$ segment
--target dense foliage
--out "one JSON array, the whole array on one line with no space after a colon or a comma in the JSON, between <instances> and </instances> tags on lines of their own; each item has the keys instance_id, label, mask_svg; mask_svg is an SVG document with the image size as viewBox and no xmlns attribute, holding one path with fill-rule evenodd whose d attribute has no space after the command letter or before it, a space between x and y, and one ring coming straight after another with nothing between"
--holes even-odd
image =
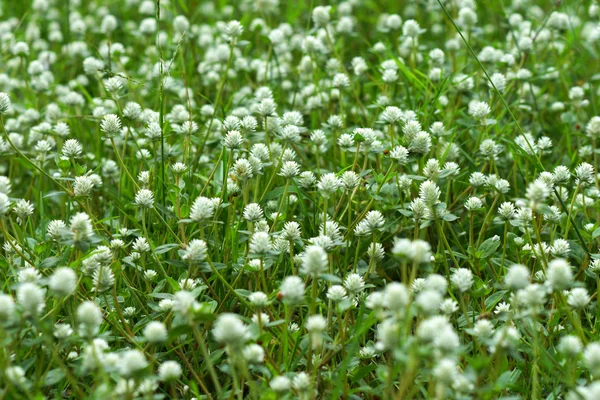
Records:
<instances>
[{"instance_id":1,"label":"dense foliage","mask_svg":"<svg viewBox=\"0 0 600 400\"><path fill-rule=\"evenodd\" d=\"M369 398L494 399L600 399L600 306L600 188L598 180L600 11L597 1L349 0L343 2L256 0L231 1L173 0L10 0L0 4L0 398L365 399Z\"/></svg>"}]
</instances>

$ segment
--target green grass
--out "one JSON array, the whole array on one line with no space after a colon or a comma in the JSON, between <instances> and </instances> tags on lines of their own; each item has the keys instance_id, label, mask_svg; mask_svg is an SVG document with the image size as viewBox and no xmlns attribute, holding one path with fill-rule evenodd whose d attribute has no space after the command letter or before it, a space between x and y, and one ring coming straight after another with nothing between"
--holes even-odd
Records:
<instances>
[{"instance_id":1,"label":"green grass","mask_svg":"<svg viewBox=\"0 0 600 400\"><path fill-rule=\"evenodd\" d=\"M431 399L598 399L600 366L598 289L600 285L598 151L600 120L597 116L599 19L597 2L491 1L487 3L352 1L321 8L323 1L279 2L177 1L69 1L24 2L0 5L0 285L0 398L150 398L219 399L416 398Z\"/></svg>"}]
</instances>

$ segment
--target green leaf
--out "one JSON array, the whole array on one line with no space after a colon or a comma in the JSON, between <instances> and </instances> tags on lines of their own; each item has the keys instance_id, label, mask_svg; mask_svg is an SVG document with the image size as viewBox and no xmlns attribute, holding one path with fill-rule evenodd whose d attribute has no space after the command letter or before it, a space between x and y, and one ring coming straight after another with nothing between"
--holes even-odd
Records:
<instances>
[{"instance_id":1,"label":"green leaf","mask_svg":"<svg viewBox=\"0 0 600 400\"><path fill-rule=\"evenodd\" d=\"M70 168L71 164L69 160L64 159L60 159L57 163L57 166L62 170L67 170Z\"/></svg>"},{"instance_id":2,"label":"green leaf","mask_svg":"<svg viewBox=\"0 0 600 400\"><path fill-rule=\"evenodd\" d=\"M481 258L487 258L494 254L498 248L501 242L502 241L492 238L490 238L481 243L478 249L478 250L482 254L478 257Z\"/></svg>"},{"instance_id":3,"label":"green leaf","mask_svg":"<svg viewBox=\"0 0 600 400\"><path fill-rule=\"evenodd\" d=\"M267 324L265 324L265 327L272 327L287 323L285 319L280 319L275 321L270 322Z\"/></svg>"},{"instance_id":4,"label":"green leaf","mask_svg":"<svg viewBox=\"0 0 600 400\"><path fill-rule=\"evenodd\" d=\"M215 303L201 302L198 306L194 308L194 316L199 320L207 322L211 321L215 319L214 310Z\"/></svg>"},{"instance_id":5,"label":"green leaf","mask_svg":"<svg viewBox=\"0 0 600 400\"><path fill-rule=\"evenodd\" d=\"M330 274L323 274L319 275L320 280L321 279L332 283L338 284L342 283L342 279L340 277Z\"/></svg>"},{"instance_id":6,"label":"green leaf","mask_svg":"<svg viewBox=\"0 0 600 400\"><path fill-rule=\"evenodd\" d=\"M162 254L167 252L175 248L179 247L179 244L175 243L168 243L170 244L166 244L159 246L155 249L155 253L158 254Z\"/></svg>"},{"instance_id":7,"label":"green leaf","mask_svg":"<svg viewBox=\"0 0 600 400\"><path fill-rule=\"evenodd\" d=\"M500 290L487 297L485 301L486 310L490 310L494 308L502 299L504 295L509 291L505 290Z\"/></svg>"},{"instance_id":8,"label":"green leaf","mask_svg":"<svg viewBox=\"0 0 600 400\"><path fill-rule=\"evenodd\" d=\"M355 383L359 381L369 374L373 372L377 367L378 366L374 364L370 364L359 368L353 375L351 379L353 383Z\"/></svg>"},{"instance_id":9,"label":"green leaf","mask_svg":"<svg viewBox=\"0 0 600 400\"><path fill-rule=\"evenodd\" d=\"M51 268L55 267L60 264L60 259L56 257L50 257L45 259L39 264L38 268L42 269L47 268Z\"/></svg>"},{"instance_id":10,"label":"green leaf","mask_svg":"<svg viewBox=\"0 0 600 400\"><path fill-rule=\"evenodd\" d=\"M459 217L453 214L446 214L441 218L445 221L451 222L457 220Z\"/></svg>"},{"instance_id":11,"label":"green leaf","mask_svg":"<svg viewBox=\"0 0 600 400\"><path fill-rule=\"evenodd\" d=\"M514 384L522 373L518 370L514 370L512 371L507 371L502 374L497 380L495 384L495 390L500 391L505 389L509 386Z\"/></svg>"},{"instance_id":12,"label":"green leaf","mask_svg":"<svg viewBox=\"0 0 600 400\"><path fill-rule=\"evenodd\" d=\"M65 376L65 372L60 368L56 368L49 371L46 375L44 379L43 386L51 386L55 385L62 380Z\"/></svg>"}]
</instances>

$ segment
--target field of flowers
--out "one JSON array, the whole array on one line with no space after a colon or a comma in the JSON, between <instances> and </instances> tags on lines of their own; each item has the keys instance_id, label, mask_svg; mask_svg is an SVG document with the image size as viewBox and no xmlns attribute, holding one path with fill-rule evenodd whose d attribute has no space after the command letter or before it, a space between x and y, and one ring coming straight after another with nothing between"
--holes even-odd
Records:
<instances>
[{"instance_id":1,"label":"field of flowers","mask_svg":"<svg viewBox=\"0 0 600 400\"><path fill-rule=\"evenodd\" d=\"M0 399L541 399L598 400L600 393L600 189L597 171L600 134L600 3L594 1L476 0L319 0L5 0L0 7Z\"/></svg>"}]
</instances>

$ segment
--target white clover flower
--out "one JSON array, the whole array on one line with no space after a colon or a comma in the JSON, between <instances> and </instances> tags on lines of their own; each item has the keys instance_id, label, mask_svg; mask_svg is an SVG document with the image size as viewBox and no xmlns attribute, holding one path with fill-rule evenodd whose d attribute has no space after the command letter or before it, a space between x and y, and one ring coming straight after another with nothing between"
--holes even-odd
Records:
<instances>
[{"instance_id":1,"label":"white clover flower","mask_svg":"<svg viewBox=\"0 0 600 400\"><path fill-rule=\"evenodd\" d=\"M89 176L81 176L77 177L76 176L73 186L75 196L82 197L89 197L94 187L94 183L93 179Z\"/></svg>"},{"instance_id":2,"label":"white clover flower","mask_svg":"<svg viewBox=\"0 0 600 400\"><path fill-rule=\"evenodd\" d=\"M421 29L417 21L413 20L414 19L410 19L405 21L403 25L402 32L404 36L412 37L414 38L420 35L421 31Z\"/></svg>"},{"instance_id":3,"label":"white clover flower","mask_svg":"<svg viewBox=\"0 0 600 400\"><path fill-rule=\"evenodd\" d=\"M251 238L249 248L250 253L256 256L263 256L269 253L272 249L272 244L271 239L268 233L259 231L254 233Z\"/></svg>"},{"instance_id":4,"label":"white clover flower","mask_svg":"<svg viewBox=\"0 0 600 400\"><path fill-rule=\"evenodd\" d=\"M416 334L419 340L425 342L429 342L433 341L440 332L445 331L452 328L449 324L448 318L444 316L433 316L425 319L420 323L417 329Z\"/></svg>"},{"instance_id":5,"label":"white clover flower","mask_svg":"<svg viewBox=\"0 0 600 400\"><path fill-rule=\"evenodd\" d=\"M277 106L275 102L270 98L266 98L262 100L259 103L256 110L258 114L264 117L270 116L275 114Z\"/></svg>"},{"instance_id":6,"label":"white clover flower","mask_svg":"<svg viewBox=\"0 0 600 400\"><path fill-rule=\"evenodd\" d=\"M36 283L26 282L21 284L17 289L17 302L22 306L24 310L27 314L36 315L40 313L45 307L45 290L39 287Z\"/></svg>"},{"instance_id":7,"label":"white clover flower","mask_svg":"<svg viewBox=\"0 0 600 400\"><path fill-rule=\"evenodd\" d=\"M73 293L76 287L77 281L77 275L71 268L63 267L55 270L48 282L48 285L51 290L52 291L59 296L67 296Z\"/></svg>"},{"instance_id":8,"label":"white clover flower","mask_svg":"<svg viewBox=\"0 0 600 400\"><path fill-rule=\"evenodd\" d=\"M445 358L438 361L433 371L434 376L438 379L438 381L443 383L449 385L454 381L458 372L456 363L452 360Z\"/></svg>"},{"instance_id":9,"label":"white clover flower","mask_svg":"<svg viewBox=\"0 0 600 400\"><path fill-rule=\"evenodd\" d=\"M487 183L485 182L487 181L485 175L479 172L475 172L470 176L469 181L469 182L473 187L477 187L482 186Z\"/></svg>"},{"instance_id":10,"label":"white clover flower","mask_svg":"<svg viewBox=\"0 0 600 400\"><path fill-rule=\"evenodd\" d=\"M330 19L330 15L329 15L331 8L330 6L318 6L313 9L312 14L312 19L314 24L319 27L324 27L329 23Z\"/></svg>"},{"instance_id":11,"label":"white clover flower","mask_svg":"<svg viewBox=\"0 0 600 400\"><path fill-rule=\"evenodd\" d=\"M92 336L96 335L100 326L102 322L102 313L98 306L94 302L90 301L86 301L78 306L77 311L77 317L79 324L79 331L82 336Z\"/></svg>"},{"instance_id":12,"label":"white clover flower","mask_svg":"<svg viewBox=\"0 0 600 400\"><path fill-rule=\"evenodd\" d=\"M528 185L526 193L526 197L530 200L531 207L533 208L537 205L545 202L548 197L549 197L550 193L550 189L547 184L540 180L537 180Z\"/></svg>"},{"instance_id":13,"label":"white clover flower","mask_svg":"<svg viewBox=\"0 0 600 400\"><path fill-rule=\"evenodd\" d=\"M12 186L11 182L9 178L5 176L0 176L0 193L7 195L9 195L12 191Z\"/></svg>"},{"instance_id":14,"label":"white clover flower","mask_svg":"<svg viewBox=\"0 0 600 400\"><path fill-rule=\"evenodd\" d=\"M156 321L150 321L146 326L143 331L144 336L149 343L159 343L163 342L167 340L168 334L166 326L162 322Z\"/></svg>"},{"instance_id":15,"label":"white clover flower","mask_svg":"<svg viewBox=\"0 0 600 400\"><path fill-rule=\"evenodd\" d=\"M86 213L80 212L82 213L77 213L71 217L70 222L70 230L73 236L73 241L77 243L78 242L82 242L88 240L93 233L93 230L90 218Z\"/></svg>"},{"instance_id":16,"label":"white clover flower","mask_svg":"<svg viewBox=\"0 0 600 400\"><path fill-rule=\"evenodd\" d=\"M71 158L76 158L80 157L83 150L83 149L80 143L75 139L68 139L68 140L64 142L62 149L62 153L64 157Z\"/></svg>"},{"instance_id":17,"label":"white clover flower","mask_svg":"<svg viewBox=\"0 0 600 400\"><path fill-rule=\"evenodd\" d=\"M509 304L505 302L499 302L494 311L494 313L498 315L498 314L507 313L510 311L510 304Z\"/></svg>"},{"instance_id":18,"label":"white clover flower","mask_svg":"<svg viewBox=\"0 0 600 400\"><path fill-rule=\"evenodd\" d=\"M580 187L584 187L594 184L595 170L593 166L589 164L584 162L579 165L575 170L576 184L582 186Z\"/></svg>"},{"instance_id":19,"label":"white clover flower","mask_svg":"<svg viewBox=\"0 0 600 400\"><path fill-rule=\"evenodd\" d=\"M473 275L471 271L465 268L459 268L455 270L451 277L451 281L454 287L456 287L461 293L467 292L470 290L474 282Z\"/></svg>"},{"instance_id":20,"label":"white clover flower","mask_svg":"<svg viewBox=\"0 0 600 400\"><path fill-rule=\"evenodd\" d=\"M39 271L35 268L31 267L26 267L18 272L18 282L23 283L25 282L38 283L42 276Z\"/></svg>"},{"instance_id":21,"label":"white clover flower","mask_svg":"<svg viewBox=\"0 0 600 400\"><path fill-rule=\"evenodd\" d=\"M145 357L143 353L139 350L135 349L136 350L127 350L121 354L118 367L121 374L126 377L131 376L144 369L148 366L148 362Z\"/></svg>"},{"instance_id":22,"label":"white clover flower","mask_svg":"<svg viewBox=\"0 0 600 400\"><path fill-rule=\"evenodd\" d=\"M339 189L341 185L341 181L332 173L327 173L329 174L322 175L319 180L317 187L320 193L323 198L327 199L333 195Z\"/></svg>"},{"instance_id":23,"label":"white clover flower","mask_svg":"<svg viewBox=\"0 0 600 400\"><path fill-rule=\"evenodd\" d=\"M109 93L114 94L118 93L122 88L123 86L123 82L121 78L117 76L113 76L115 77L111 77L104 81L104 84L106 89Z\"/></svg>"},{"instance_id":24,"label":"white clover flower","mask_svg":"<svg viewBox=\"0 0 600 400\"><path fill-rule=\"evenodd\" d=\"M585 288L573 288L569 293L567 297L567 301L570 306L576 309L581 309L587 307L590 301L590 296Z\"/></svg>"},{"instance_id":25,"label":"white clover flower","mask_svg":"<svg viewBox=\"0 0 600 400\"><path fill-rule=\"evenodd\" d=\"M113 137L119 134L122 126L120 118L114 114L108 114L103 117L101 124L101 130L105 133L107 137Z\"/></svg>"},{"instance_id":26,"label":"white clover flower","mask_svg":"<svg viewBox=\"0 0 600 400\"><path fill-rule=\"evenodd\" d=\"M286 392L290 389L291 385L291 381L288 377L281 375L275 377L271 379L270 384L271 389L276 392L278 393L282 393Z\"/></svg>"},{"instance_id":27,"label":"white clover flower","mask_svg":"<svg viewBox=\"0 0 600 400\"><path fill-rule=\"evenodd\" d=\"M149 140L152 141L156 141L160 139L163 133L162 129L160 125L157 121L150 121L146 127L144 131L144 133Z\"/></svg>"},{"instance_id":28,"label":"white clover flower","mask_svg":"<svg viewBox=\"0 0 600 400\"><path fill-rule=\"evenodd\" d=\"M300 175L298 183L300 187L307 189L315 185L317 181L317 179L313 172L309 171L305 171L300 174Z\"/></svg>"},{"instance_id":29,"label":"white clover flower","mask_svg":"<svg viewBox=\"0 0 600 400\"><path fill-rule=\"evenodd\" d=\"M243 323L238 315L230 313L223 313L217 317L212 329L213 336L217 342L233 347L237 347L245 343L249 337L249 328Z\"/></svg>"},{"instance_id":30,"label":"white clover flower","mask_svg":"<svg viewBox=\"0 0 600 400\"><path fill-rule=\"evenodd\" d=\"M589 137L596 137L600 136L600 116L595 116L590 119L586 126L586 132Z\"/></svg>"},{"instance_id":31,"label":"white clover flower","mask_svg":"<svg viewBox=\"0 0 600 400\"><path fill-rule=\"evenodd\" d=\"M250 222L254 222L260 220L264 217L263 211L259 204L255 203L249 203L244 209L243 216L246 220Z\"/></svg>"},{"instance_id":32,"label":"white clover flower","mask_svg":"<svg viewBox=\"0 0 600 400\"><path fill-rule=\"evenodd\" d=\"M583 346L580 339L576 336L568 335L561 338L558 346L558 350L563 354L570 357L574 357L578 355L582 352Z\"/></svg>"},{"instance_id":33,"label":"white clover flower","mask_svg":"<svg viewBox=\"0 0 600 400\"><path fill-rule=\"evenodd\" d=\"M328 290L326 295L328 299L336 303L344 300L347 298L347 294L346 290L343 286L339 285L332 285Z\"/></svg>"},{"instance_id":34,"label":"white clover flower","mask_svg":"<svg viewBox=\"0 0 600 400\"><path fill-rule=\"evenodd\" d=\"M380 243L371 243L368 250L367 254L369 258L373 260L374 262L378 262L382 260L385 256L385 251L382 244Z\"/></svg>"},{"instance_id":35,"label":"white clover flower","mask_svg":"<svg viewBox=\"0 0 600 400\"><path fill-rule=\"evenodd\" d=\"M212 219L215 212L215 202L208 198L203 196L199 196L193 203L190 209L190 219L197 222L204 222L210 219Z\"/></svg>"},{"instance_id":36,"label":"white clover flower","mask_svg":"<svg viewBox=\"0 0 600 400\"><path fill-rule=\"evenodd\" d=\"M498 210L498 214L504 221L508 221L514 218L516 213L515 207L513 203L509 202L504 202L499 206Z\"/></svg>"},{"instance_id":37,"label":"white clover flower","mask_svg":"<svg viewBox=\"0 0 600 400\"><path fill-rule=\"evenodd\" d=\"M326 321L324 317L320 315L312 315L307 318L306 326L305 326L308 332L311 333L320 333L324 331L326 327Z\"/></svg>"},{"instance_id":38,"label":"white clover flower","mask_svg":"<svg viewBox=\"0 0 600 400\"><path fill-rule=\"evenodd\" d=\"M499 73L495 73L490 77L490 82L489 80L488 84L492 89L495 85L495 87L501 94L505 91L507 80L506 82L506 78L503 74Z\"/></svg>"},{"instance_id":39,"label":"white clover flower","mask_svg":"<svg viewBox=\"0 0 600 400\"><path fill-rule=\"evenodd\" d=\"M297 222L293 221L285 222L281 235L283 239L293 242L298 240L301 239L301 230L300 226Z\"/></svg>"},{"instance_id":40,"label":"white clover flower","mask_svg":"<svg viewBox=\"0 0 600 400\"><path fill-rule=\"evenodd\" d=\"M442 295L446 294L448 283L444 277L438 274L431 274L425 279L424 286L425 289L430 289L438 291Z\"/></svg>"},{"instance_id":41,"label":"white clover flower","mask_svg":"<svg viewBox=\"0 0 600 400\"><path fill-rule=\"evenodd\" d=\"M223 145L227 148L231 150L233 150L241 148L243 144L244 140L243 136L242 135L239 131L235 130L231 130L229 131L228 131L224 139L223 140Z\"/></svg>"},{"instance_id":42,"label":"white clover flower","mask_svg":"<svg viewBox=\"0 0 600 400\"><path fill-rule=\"evenodd\" d=\"M255 344L250 344L243 348L242 354L247 362L255 364L259 364L264 362L265 354L264 350L261 345Z\"/></svg>"},{"instance_id":43,"label":"white clover flower","mask_svg":"<svg viewBox=\"0 0 600 400\"><path fill-rule=\"evenodd\" d=\"M193 135L194 134L198 131L198 127L196 123L193 121L189 121L189 120L183 122L180 127L181 133L183 133L189 136Z\"/></svg>"},{"instance_id":44,"label":"white clover flower","mask_svg":"<svg viewBox=\"0 0 600 400\"><path fill-rule=\"evenodd\" d=\"M152 191L143 188L138 191L135 196L135 204L141 208L144 209L148 209L153 208L154 204L154 195Z\"/></svg>"},{"instance_id":45,"label":"white clover flower","mask_svg":"<svg viewBox=\"0 0 600 400\"><path fill-rule=\"evenodd\" d=\"M529 284L530 278L530 271L526 266L518 264L513 264L508 270L505 277L505 282L506 286L510 288L515 290L524 288Z\"/></svg>"},{"instance_id":46,"label":"white clover flower","mask_svg":"<svg viewBox=\"0 0 600 400\"><path fill-rule=\"evenodd\" d=\"M254 292L249 295L248 299L249 299L250 303L257 307L264 307L269 304L268 303L268 298L266 294L262 292Z\"/></svg>"},{"instance_id":47,"label":"white clover flower","mask_svg":"<svg viewBox=\"0 0 600 400\"><path fill-rule=\"evenodd\" d=\"M538 308L543 306L546 300L546 292L542 285L534 284L530 284L522 289L518 290L516 294L516 298L519 304L530 309L534 310Z\"/></svg>"},{"instance_id":48,"label":"white clover flower","mask_svg":"<svg viewBox=\"0 0 600 400\"><path fill-rule=\"evenodd\" d=\"M65 324L59 323L60 324L55 324L53 334L55 338L60 339L65 339L72 335L73 334L73 330L69 324Z\"/></svg>"},{"instance_id":49,"label":"white clover flower","mask_svg":"<svg viewBox=\"0 0 600 400\"><path fill-rule=\"evenodd\" d=\"M570 246L569 242L563 239L556 239L553 243L551 248L551 252L554 256L559 257L565 258L569 256L570 250Z\"/></svg>"},{"instance_id":50,"label":"white clover flower","mask_svg":"<svg viewBox=\"0 0 600 400\"><path fill-rule=\"evenodd\" d=\"M305 250L302 256L302 261L301 272L306 275L317 276L325 271L329 263L326 251L321 246L317 245L309 245Z\"/></svg>"},{"instance_id":51,"label":"white clover flower","mask_svg":"<svg viewBox=\"0 0 600 400\"><path fill-rule=\"evenodd\" d=\"M228 22L225 26L223 30L223 32L230 41L233 41L243 34L243 26L240 22L236 20L233 20Z\"/></svg>"},{"instance_id":52,"label":"white clover flower","mask_svg":"<svg viewBox=\"0 0 600 400\"><path fill-rule=\"evenodd\" d=\"M475 196L471 197L466 201L464 206L466 210L471 211L475 211L479 210L483 207L483 203L481 199Z\"/></svg>"},{"instance_id":53,"label":"white clover flower","mask_svg":"<svg viewBox=\"0 0 600 400\"><path fill-rule=\"evenodd\" d=\"M403 116L402 111L400 108L393 106L387 106L381 115L381 120L387 123L392 125L397 123L401 121Z\"/></svg>"},{"instance_id":54,"label":"white clover flower","mask_svg":"<svg viewBox=\"0 0 600 400\"><path fill-rule=\"evenodd\" d=\"M232 168L232 175L238 179L242 181L246 181L254 176L254 171L252 165L249 160L243 158L239 158L234 164Z\"/></svg>"},{"instance_id":55,"label":"white clover flower","mask_svg":"<svg viewBox=\"0 0 600 400\"><path fill-rule=\"evenodd\" d=\"M307 373L303 372L298 372L292 381L292 386L293 388L301 393L304 393L310 390L311 385L311 381L310 377Z\"/></svg>"},{"instance_id":56,"label":"white clover flower","mask_svg":"<svg viewBox=\"0 0 600 400\"><path fill-rule=\"evenodd\" d=\"M345 191L349 192L353 190L359 185L361 178L353 171L345 171L341 176L340 180L342 189Z\"/></svg>"},{"instance_id":57,"label":"white clover flower","mask_svg":"<svg viewBox=\"0 0 600 400\"><path fill-rule=\"evenodd\" d=\"M0 218L2 217L10 211L11 202L8 197L5 193L0 192Z\"/></svg>"},{"instance_id":58,"label":"white clover flower","mask_svg":"<svg viewBox=\"0 0 600 400\"><path fill-rule=\"evenodd\" d=\"M431 245L427 242L423 240L418 239L412 242L412 247L413 245L412 256L413 262L418 263L427 263L431 261Z\"/></svg>"},{"instance_id":59,"label":"white clover flower","mask_svg":"<svg viewBox=\"0 0 600 400\"><path fill-rule=\"evenodd\" d=\"M138 103L132 102L128 102L123 109L123 115L127 118L134 120L138 119L142 112L142 108L141 107Z\"/></svg>"},{"instance_id":60,"label":"white clover flower","mask_svg":"<svg viewBox=\"0 0 600 400\"><path fill-rule=\"evenodd\" d=\"M284 162L279 173L281 176L287 179L290 179L296 176L300 173L300 168L297 162L293 161L287 161L285 162Z\"/></svg>"},{"instance_id":61,"label":"white clover flower","mask_svg":"<svg viewBox=\"0 0 600 400\"><path fill-rule=\"evenodd\" d=\"M600 343L594 342L587 345L584 351L583 358L584 364L589 371L594 377L600 375Z\"/></svg>"},{"instance_id":62,"label":"white clover flower","mask_svg":"<svg viewBox=\"0 0 600 400\"><path fill-rule=\"evenodd\" d=\"M342 88L350 86L350 80L346 74L342 73L337 73L334 77L332 83L333 86L338 88Z\"/></svg>"},{"instance_id":63,"label":"white clover flower","mask_svg":"<svg viewBox=\"0 0 600 400\"><path fill-rule=\"evenodd\" d=\"M297 304L302 302L304 298L305 289L305 285L301 278L294 276L289 276L283 279L280 289L280 293L284 302L291 304Z\"/></svg>"},{"instance_id":64,"label":"white clover flower","mask_svg":"<svg viewBox=\"0 0 600 400\"><path fill-rule=\"evenodd\" d=\"M458 303L455 301L451 299L444 299L440 305L440 312L441 312L446 315L450 315L458 311Z\"/></svg>"},{"instance_id":65,"label":"white clover flower","mask_svg":"<svg viewBox=\"0 0 600 400\"><path fill-rule=\"evenodd\" d=\"M188 242L186 248L182 252L182 259L187 261L193 264L202 262L206 259L207 253L207 245L205 241L198 239L193 239Z\"/></svg>"},{"instance_id":66,"label":"white clover flower","mask_svg":"<svg viewBox=\"0 0 600 400\"><path fill-rule=\"evenodd\" d=\"M431 137L429 133L422 131L420 131L410 140L408 150L411 152L421 154L426 154L430 151L432 143Z\"/></svg>"},{"instance_id":67,"label":"white clover flower","mask_svg":"<svg viewBox=\"0 0 600 400\"><path fill-rule=\"evenodd\" d=\"M174 361L165 361L159 366L158 371L158 376L161 381L168 381L177 380L181 376L183 371L181 366L178 362Z\"/></svg>"},{"instance_id":68,"label":"white clover flower","mask_svg":"<svg viewBox=\"0 0 600 400\"><path fill-rule=\"evenodd\" d=\"M343 285L349 294L353 296L359 295L364 289L365 285L364 279L360 275L355 273L352 273L347 275L343 282Z\"/></svg>"},{"instance_id":69,"label":"white clover flower","mask_svg":"<svg viewBox=\"0 0 600 400\"><path fill-rule=\"evenodd\" d=\"M180 175L186 172L188 169L186 165L180 162L175 162L171 167L173 171L176 175Z\"/></svg>"},{"instance_id":70,"label":"white clover flower","mask_svg":"<svg viewBox=\"0 0 600 400\"><path fill-rule=\"evenodd\" d=\"M6 368L5 373L6 378L14 385L18 387L22 387L26 384L27 380L25 376L25 371L19 366L10 366Z\"/></svg>"},{"instance_id":71,"label":"white clover flower","mask_svg":"<svg viewBox=\"0 0 600 400\"><path fill-rule=\"evenodd\" d=\"M494 353L499 349L509 349L514 348L520 339L520 335L518 330L514 327L509 325L505 325L505 326L497 330L492 339L492 343L490 347L490 352Z\"/></svg>"},{"instance_id":72,"label":"white clover flower","mask_svg":"<svg viewBox=\"0 0 600 400\"><path fill-rule=\"evenodd\" d=\"M5 323L9 321L14 317L15 311L15 303L12 296L2 293L0 293L0 323Z\"/></svg>"},{"instance_id":73,"label":"white clover flower","mask_svg":"<svg viewBox=\"0 0 600 400\"><path fill-rule=\"evenodd\" d=\"M488 339L493 335L494 331L494 327L491 321L487 319L479 319L475 324L473 329L474 335L481 339Z\"/></svg>"},{"instance_id":74,"label":"white clover flower","mask_svg":"<svg viewBox=\"0 0 600 400\"><path fill-rule=\"evenodd\" d=\"M473 101L469 103L469 114L476 119L480 120L484 120L492 112L489 106L486 102L480 101Z\"/></svg>"},{"instance_id":75,"label":"white clover flower","mask_svg":"<svg viewBox=\"0 0 600 400\"><path fill-rule=\"evenodd\" d=\"M252 316L251 320L253 324L258 325L262 325L267 324L270 322L270 318L268 314L264 313L260 312L262 313L257 313Z\"/></svg>"},{"instance_id":76,"label":"white clover flower","mask_svg":"<svg viewBox=\"0 0 600 400\"><path fill-rule=\"evenodd\" d=\"M11 108L11 102L10 98L7 93L1 92L0 93L0 115L6 114Z\"/></svg>"},{"instance_id":77,"label":"white clover flower","mask_svg":"<svg viewBox=\"0 0 600 400\"><path fill-rule=\"evenodd\" d=\"M25 219L33 214L34 210L34 206L28 201L24 199L19 199L14 205L12 210L17 216L17 222L22 223Z\"/></svg>"},{"instance_id":78,"label":"white clover flower","mask_svg":"<svg viewBox=\"0 0 600 400\"><path fill-rule=\"evenodd\" d=\"M415 303L420 310L426 315L430 315L434 313L438 310L440 305L442 301L442 297L440 293L434 290L424 290L417 295L415 299Z\"/></svg>"},{"instance_id":79,"label":"white clover flower","mask_svg":"<svg viewBox=\"0 0 600 400\"><path fill-rule=\"evenodd\" d=\"M424 181L420 186L419 193L419 197L430 207L434 205L439 202L439 198L441 194L441 192L437 184L431 181Z\"/></svg>"},{"instance_id":80,"label":"white clover flower","mask_svg":"<svg viewBox=\"0 0 600 400\"><path fill-rule=\"evenodd\" d=\"M394 160L400 165L405 165L408 161L409 152L405 147L401 146L396 146L390 151L389 156Z\"/></svg>"},{"instance_id":81,"label":"white clover flower","mask_svg":"<svg viewBox=\"0 0 600 400\"><path fill-rule=\"evenodd\" d=\"M143 237L139 237L134 240L132 247L136 252L143 253L148 252L152 249L151 248L147 240Z\"/></svg>"},{"instance_id":82,"label":"white clover flower","mask_svg":"<svg viewBox=\"0 0 600 400\"><path fill-rule=\"evenodd\" d=\"M568 261L564 259L556 259L548 262L548 267L546 273L546 284L554 290L563 290L568 288L571 286L573 278L572 268Z\"/></svg>"}]
</instances>

